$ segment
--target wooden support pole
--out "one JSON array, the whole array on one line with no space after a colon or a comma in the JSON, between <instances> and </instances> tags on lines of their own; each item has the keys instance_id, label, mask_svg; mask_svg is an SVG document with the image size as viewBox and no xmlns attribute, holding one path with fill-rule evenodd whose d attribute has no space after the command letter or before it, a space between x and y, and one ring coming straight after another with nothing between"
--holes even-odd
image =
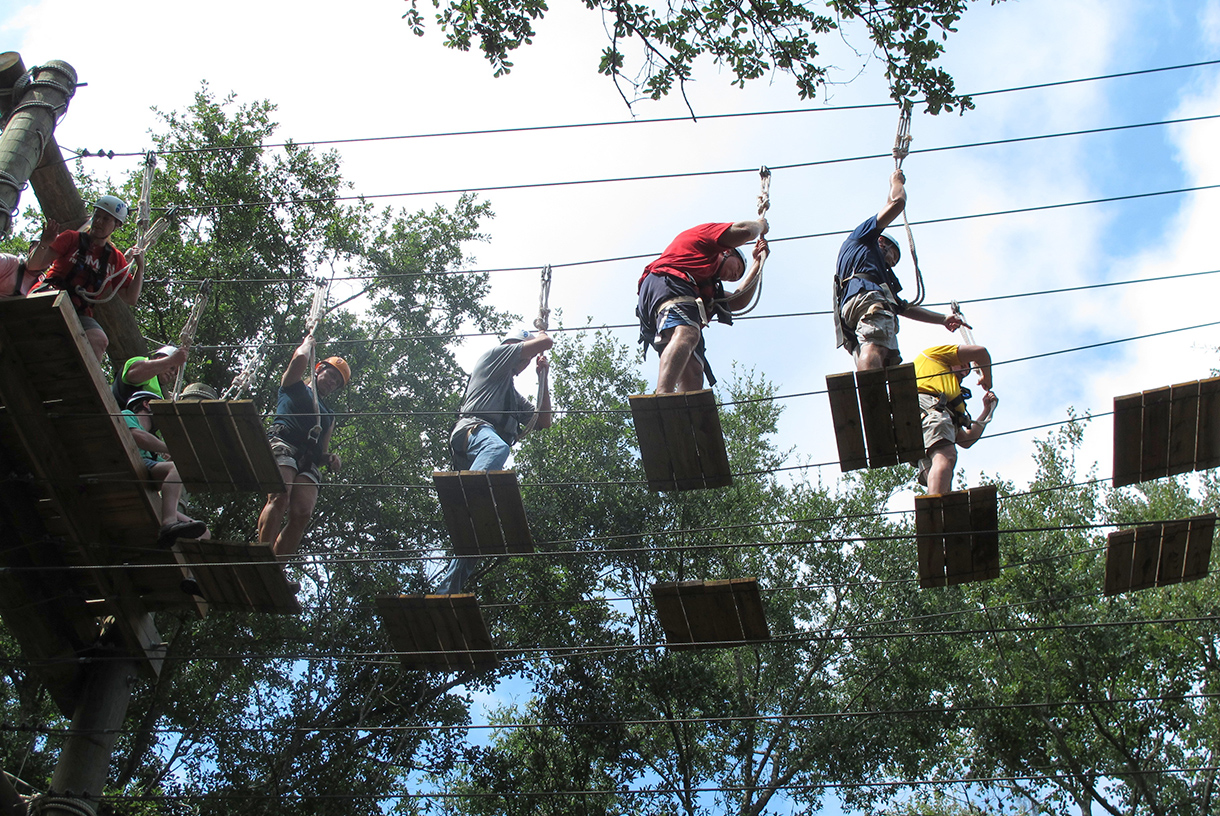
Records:
<instances>
[{"instance_id":1,"label":"wooden support pole","mask_svg":"<svg viewBox=\"0 0 1220 816\"><path fill-rule=\"evenodd\" d=\"M42 812L50 816L73 816L77 811L55 804L54 797L78 798L87 800L94 810L106 782L112 751L124 721L130 698L131 687L140 672L136 661L123 658L119 649L90 664L84 688L76 709L69 732L52 777L49 796Z\"/></svg>"},{"instance_id":2,"label":"wooden support pole","mask_svg":"<svg viewBox=\"0 0 1220 816\"><path fill-rule=\"evenodd\" d=\"M29 181L40 204L44 217L57 221L64 229L77 229L87 221L90 213L77 188L53 133L49 133L39 164L29 175ZM108 356L115 368L119 370L128 358L147 355L148 346L128 306L117 298L94 307L95 316L109 337ZM0 113L7 113L12 104L7 92L26 70L20 55L15 52L0 53Z\"/></svg>"}]
</instances>

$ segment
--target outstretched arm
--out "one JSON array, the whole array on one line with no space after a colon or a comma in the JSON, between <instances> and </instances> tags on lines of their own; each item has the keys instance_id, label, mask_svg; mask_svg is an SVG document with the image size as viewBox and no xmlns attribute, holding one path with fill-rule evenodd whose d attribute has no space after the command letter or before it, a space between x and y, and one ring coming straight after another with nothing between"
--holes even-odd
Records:
<instances>
[{"instance_id":1,"label":"outstretched arm","mask_svg":"<svg viewBox=\"0 0 1220 816\"><path fill-rule=\"evenodd\" d=\"M30 254L27 260L27 271L32 272L40 272L48 268L58 256L52 245L60 230L58 222L48 218L44 223L44 227L36 248Z\"/></svg>"},{"instance_id":2,"label":"outstretched arm","mask_svg":"<svg viewBox=\"0 0 1220 816\"><path fill-rule=\"evenodd\" d=\"M295 351L281 379L281 387L286 387L301 380L304 375L312 352L317 344L312 334L306 336L301 344Z\"/></svg>"},{"instance_id":3,"label":"outstretched arm","mask_svg":"<svg viewBox=\"0 0 1220 816\"><path fill-rule=\"evenodd\" d=\"M876 218L880 229L886 229L905 208L906 200L906 194L904 185L905 177L900 169L896 169L890 177L890 191L885 205L879 212Z\"/></svg>"},{"instance_id":4,"label":"outstretched arm","mask_svg":"<svg viewBox=\"0 0 1220 816\"><path fill-rule=\"evenodd\" d=\"M909 305L901 312L901 316L925 323L944 325L948 331L954 331L964 325L970 328L959 315L951 313L947 315L932 311L919 306Z\"/></svg>"},{"instance_id":5,"label":"outstretched arm","mask_svg":"<svg viewBox=\"0 0 1220 816\"><path fill-rule=\"evenodd\" d=\"M740 247L765 235L769 229L769 225L764 217L757 220L736 222L723 232L718 240L719 244L724 247Z\"/></svg>"},{"instance_id":6,"label":"outstretched arm","mask_svg":"<svg viewBox=\"0 0 1220 816\"><path fill-rule=\"evenodd\" d=\"M752 298L752 294L763 265L769 254L769 246L764 237L758 237L752 255L753 261L749 270L734 292L726 297L724 304L730 311L735 312L745 309Z\"/></svg>"},{"instance_id":7,"label":"outstretched arm","mask_svg":"<svg viewBox=\"0 0 1220 816\"><path fill-rule=\"evenodd\" d=\"M540 354L536 362L536 368L542 379L542 393L536 412L537 419L534 429L539 430L549 428L552 424L553 414L549 384L549 361L545 356Z\"/></svg>"},{"instance_id":8,"label":"outstretched arm","mask_svg":"<svg viewBox=\"0 0 1220 816\"><path fill-rule=\"evenodd\" d=\"M175 370L186 362L187 354L187 347L181 347L169 356L146 360L132 364L123 376L123 381L130 385L134 385L147 382L154 378Z\"/></svg>"}]
</instances>

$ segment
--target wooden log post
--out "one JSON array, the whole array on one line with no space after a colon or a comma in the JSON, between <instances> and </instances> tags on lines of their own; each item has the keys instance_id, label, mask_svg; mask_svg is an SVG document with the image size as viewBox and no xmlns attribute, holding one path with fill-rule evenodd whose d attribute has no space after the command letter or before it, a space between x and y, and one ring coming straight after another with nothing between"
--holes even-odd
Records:
<instances>
[{"instance_id":1,"label":"wooden log post","mask_svg":"<svg viewBox=\"0 0 1220 816\"><path fill-rule=\"evenodd\" d=\"M7 234L11 227L12 215L18 207L20 191L38 165L53 133L57 118L65 109L76 87L76 73L70 65L61 61L52 61L32 71L32 81L24 82L25 73L9 94L10 106L5 127L0 136L0 234Z\"/></svg>"},{"instance_id":2,"label":"wooden log post","mask_svg":"<svg viewBox=\"0 0 1220 816\"><path fill-rule=\"evenodd\" d=\"M77 229L87 222L90 213L77 188L53 133L48 133L40 161L28 177L45 217L56 221L64 228ZM113 366L119 370L128 358L147 355L148 346L127 304L116 298L94 307L95 316L109 337L108 356ZM0 55L0 114L6 114L15 103L8 92L27 71L18 52L6 52Z\"/></svg>"}]
</instances>

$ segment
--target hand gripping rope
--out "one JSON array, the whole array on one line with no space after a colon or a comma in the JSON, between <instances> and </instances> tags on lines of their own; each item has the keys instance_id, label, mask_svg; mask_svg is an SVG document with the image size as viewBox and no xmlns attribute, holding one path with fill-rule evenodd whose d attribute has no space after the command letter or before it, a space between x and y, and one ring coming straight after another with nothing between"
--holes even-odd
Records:
<instances>
[{"instance_id":1,"label":"hand gripping rope","mask_svg":"<svg viewBox=\"0 0 1220 816\"><path fill-rule=\"evenodd\" d=\"M329 287L329 282L322 278L318 277L307 321L307 337L313 336L323 316L328 295ZM316 343L310 354L309 364L311 390L313 401L313 407L316 423L309 433L310 444L316 444L320 437L322 430L316 379Z\"/></svg>"},{"instance_id":2,"label":"hand gripping rope","mask_svg":"<svg viewBox=\"0 0 1220 816\"><path fill-rule=\"evenodd\" d=\"M895 160L895 170L901 170L903 160L908 156L912 139L910 134L911 120L911 107L907 105L901 105L899 122L892 153ZM916 279L916 296L909 303L916 306L921 305L926 295L922 274L919 266L913 234L908 221L906 207L904 207L902 214L909 245L912 262L914 266Z\"/></svg>"},{"instance_id":3,"label":"hand gripping rope","mask_svg":"<svg viewBox=\"0 0 1220 816\"><path fill-rule=\"evenodd\" d=\"M954 299L950 304L952 314L958 317L963 322L958 330L966 344L971 345L977 345L971 329L966 323L958 302ZM977 373L980 367L975 363L971 363L971 369ZM994 416L994 407L992 416Z\"/></svg>"},{"instance_id":4,"label":"hand gripping rope","mask_svg":"<svg viewBox=\"0 0 1220 816\"><path fill-rule=\"evenodd\" d=\"M541 281L538 317L532 322L536 330L547 331L549 327L549 296L552 278L552 269L549 264L541 271ZM531 416L524 429L523 434L533 431L537 423L538 413L547 390L547 373L546 368L538 371L538 390L535 413Z\"/></svg>"},{"instance_id":5,"label":"hand gripping rope","mask_svg":"<svg viewBox=\"0 0 1220 816\"><path fill-rule=\"evenodd\" d=\"M760 175L760 193L757 200L758 219L764 219L770 206L770 199L769 194L771 179L771 171L766 166L762 166L759 171ZM751 291L750 302L746 307L734 313L735 316L744 316L755 309L761 299L763 265L765 261L765 256L759 260L759 271L750 286ZM717 299L717 302L724 302L740 294L740 289L732 295Z\"/></svg>"},{"instance_id":6,"label":"hand gripping rope","mask_svg":"<svg viewBox=\"0 0 1220 816\"><path fill-rule=\"evenodd\" d=\"M267 339L265 330L260 330L243 355L243 366L241 371L231 384L221 395L222 400L238 399L245 389L250 387L262 363L266 353Z\"/></svg>"},{"instance_id":7,"label":"hand gripping rope","mask_svg":"<svg viewBox=\"0 0 1220 816\"><path fill-rule=\"evenodd\" d=\"M180 334L178 346L189 354L189 349L194 339L200 318L210 296L211 280L206 278L201 285L191 312ZM176 402L182 390L186 364L185 359L178 369L174 387L170 399Z\"/></svg>"}]
</instances>

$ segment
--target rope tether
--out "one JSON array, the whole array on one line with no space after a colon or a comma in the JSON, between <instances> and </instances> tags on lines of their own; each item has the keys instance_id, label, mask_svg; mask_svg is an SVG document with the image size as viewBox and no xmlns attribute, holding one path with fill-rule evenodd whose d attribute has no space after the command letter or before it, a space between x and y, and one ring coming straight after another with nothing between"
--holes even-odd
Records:
<instances>
[{"instance_id":1,"label":"rope tether","mask_svg":"<svg viewBox=\"0 0 1220 816\"><path fill-rule=\"evenodd\" d=\"M760 193L757 200L757 211L759 220L764 219L770 206L770 199L769 195L771 179L771 171L765 165L760 167ZM749 304L741 310L734 312L734 316L745 316L754 310L760 301L761 295L763 266L766 257L760 260L758 273L750 285L751 295ZM743 290L739 289L731 295L717 300L717 302L723 302L740 295Z\"/></svg>"},{"instance_id":2,"label":"rope tether","mask_svg":"<svg viewBox=\"0 0 1220 816\"><path fill-rule=\"evenodd\" d=\"M267 339L265 330L260 330L248 347L241 371L226 390L221 395L221 400L239 399L241 394L251 385L264 358L267 350Z\"/></svg>"},{"instance_id":3,"label":"rope tether","mask_svg":"<svg viewBox=\"0 0 1220 816\"><path fill-rule=\"evenodd\" d=\"M911 106L901 104L899 121L892 153L895 160L895 170L901 170L903 160L908 156L912 139L910 134L911 122ZM920 269L914 240L907 214L907 209L904 205L902 214L912 261L915 270L916 286L916 296L908 303L915 306L921 305L926 295L922 273Z\"/></svg>"},{"instance_id":4,"label":"rope tether","mask_svg":"<svg viewBox=\"0 0 1220 816\"><path fill-rule=\"evenodd\" d=\"M144 170L141 192L137 213L137 245L141 244L151 223L151 187L157 161L155 151L150 151L145 155Z\"/></svg>"},{"instance_id":5,"label":"rope tether","mask_svg":"<svg viewBox=\"0 0 1220 816\"><path fill-rule=\"evenodd\" d=\"M539 309L539 313L533 324L536 329L542 331L547 331L549 327L549 297L552 278L552 267L548 264L541 270L541 279ZM536 425L540 408L547 390L547 376L546 369L538 370L538 389L535 412L526 424L523 430L523 434L533 431Z\"/></svg>"},{"instance_id":6,"label":"rope tether","mask_svg":"<svg viewBox=\"0 0 1220 816\"><path fill-rule=\"evenodd\" d=\"M323 316L329 289L329 282L323 278L318 277L307 321L307 337L313 336ZM309 439L312 444L316 444L320 438L322 430L316 379L316 341L310 353L309 365L310 381L313 403L313 409L316 420L309 433Z\"/></svg>"},{"instance_id":7,"label":"rope tether","mask_svg":"<svg viewBox=\"0 0 1220 816\"><path fill-rule=\"evenodd\" d=\"M188 353L195 336L200 318L210 296L211 280L206 278L200 286L193 308L179 336L179 347ZM170 397L172 401L177 401L182 390L186 365L185 359L178 369L174 387Z\"/></svg>"}]
</instances>

